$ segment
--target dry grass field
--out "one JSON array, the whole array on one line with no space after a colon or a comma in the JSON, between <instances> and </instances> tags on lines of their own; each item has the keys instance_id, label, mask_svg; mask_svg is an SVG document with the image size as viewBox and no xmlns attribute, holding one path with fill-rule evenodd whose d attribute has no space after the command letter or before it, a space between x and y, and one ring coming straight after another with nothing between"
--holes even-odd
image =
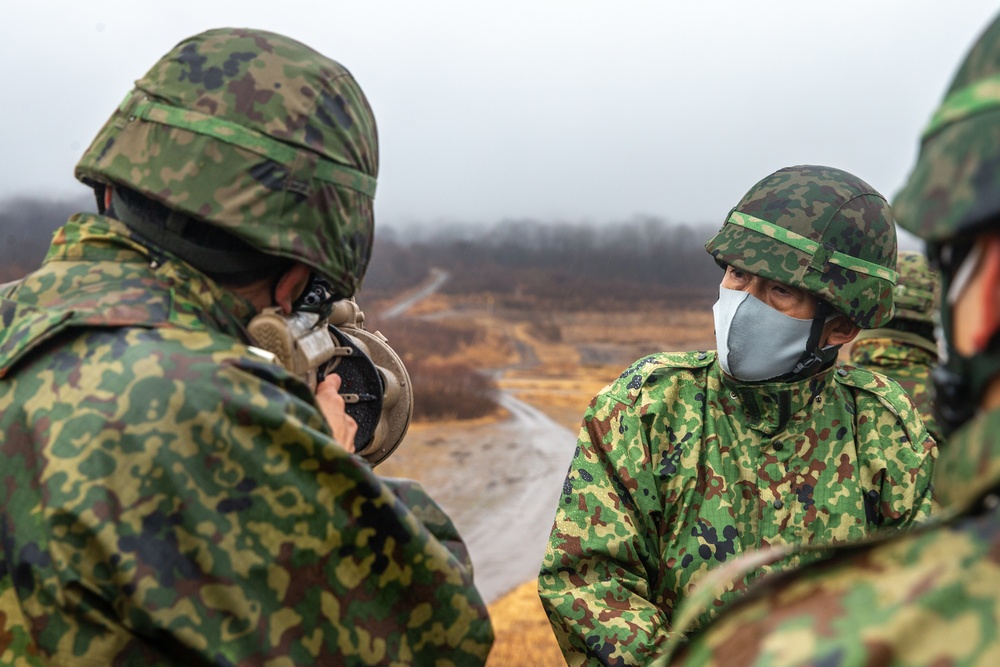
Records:
<instances>
[{"instance_id":1,"label":"dry grass field","mask_svg":"<svg viewBox=\"0 0 1000 667\"><path fill-rule=\"evenodd\" d=\"M452 297L437 295L433 300L421 303L419 313L423 321L458 328L467 332L461 343L437 345L433 354L438 361L463 364L488 372L499 387L548 415L552 420L575 432L591 397L636 358L655 351L713 348L714 342L710 303L651 304L624 312L609 310L607 301L601 308L563 310L548 302L537 307L497 308L497 301L483 295ZM465 506L476 501L476 486L449 477L449 469L469 453L446 445L440 433L473 432L487 422L504 420L505 414L500 410L474 420L439 420L415 424L399 452L379 467L381 475L410 477L422 482L444 506ZM535 582L530 579L489 605L496 638L488 663L489 667L565 665L537 596ZM416 325L404 319L379 323L393 345L407 337L406 330Z\"/></svg>"}]
</instances>

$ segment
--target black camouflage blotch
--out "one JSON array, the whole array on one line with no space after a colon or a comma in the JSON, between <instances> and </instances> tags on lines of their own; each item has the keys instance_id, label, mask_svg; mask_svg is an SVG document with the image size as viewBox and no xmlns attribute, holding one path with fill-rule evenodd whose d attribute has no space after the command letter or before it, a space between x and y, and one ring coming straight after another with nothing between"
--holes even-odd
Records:
<instances>
[{"instance_id":1,"label":"black camouflage blotch","mask_svg":"<svg viewBox=\"0 0 1000 667\"><path fill-rule=\"evenodd\" d=\"M253 502L251 498L245 496L238 498L227 498L222 500L216 505L216 512L223 513L235 512L248 509L252 506Z\"/></svg>"},{"instance_id":2,"label":"black camouflage blotch","mask_svg":"<svg viewBox=\"0 0 1000 667\"><path fill-rule=\"evenodd\" d=\"M620 374L619 379L623 379L629 375L637 373L640 369L649 364L655 363L656 359L652 356L649 356L636 361Z\"/></svg>"},{"instance_id":3,"label":"black camouflage blotch","mask_svg":"<svg viewBox=\"0 0 1000 667\"><path fill-rule=\"evenodd\" d=\"M32 542L24 545L19 552L17 560L13 567L11 574L16 588L20 591L33 591L35 584L33 572L33 567L48 568L51 564L51 558L48 552L39 549L38 545Z\"/></svg>"},{"instance_id":4,"label":"black camouflage blotch","mask_svg":"<svg viewBox=\"0 0 1000 667\"><path fill-rule=\"evenodd\" d=\"M367 529L371 531L367 546L375 560L372 565L372 571L377 574L383 574L390 564L390 557L385 552L385 544L390 537L395 541L395 550L411 542L411 536L406 530L403 522L399 520L400 507L384 503L375 507L372 502L367 502L360 508L356 523L359 534ZM362 496L373 500L381 496L380 489L369 482L359 484L356 488ZM341 554L354 553L354 547L340 549Z\"/></svg>"},{"instance_id":5,"label":"black camouflage blotch","mask_svg":"<svg viewBox=\"0 0 1000 667\"><path fill-rule=\"evenodd\" d=\"M115 142L115 138L111 136L105 143L95 160L97 163L101 162L109 150L114 146Z\"/></svg>"},{"instance_id":6,"label":"black camouflage blotch","mask_svg":"<svg viewBox=\"0 0 1000 667\"><path fill-rule=\"evenodd\" d=\"M141 532L137 535L125 535L119 538L118 545L120 550L127 553L135 553L138 561L147 565L155 571L158 583L168 587L173 587L179 578L195 578L199 576L199 569L193 560L180 551L174 527L183 523L183 518L177 514L169 516L160 511L156 511L143 519Z\"/></svg>"},{"instance_id":7,"label":"black camouflage blotch","mask_svg":"<svg viewBox=\"0 0 1000 667\"><path fill-rule=\"evenodd\" d=\"M287 170L281 165L275 162L269 160L265 160L250 168L249 174L256 182L273 191L283 190L287 175Z\"/></svg>"},{"instance_id":8,"label":"black camouflage blotch","mask_svg":"<svg viewBox=\"0 0 1000 667\"><path fill-rule=\"evenodd\" d=\"M621 659L612 658L612 655L616 650L615 646L609 642L603 640L603 638L591 636L586 639L587 643L590 647L595 657L600 659L596 663L608 667L617 667L625 665L625 662Z\"/></svg>"},{"instance_id":9,"label":"black camouflage blotch","mask_svg":"<svg viewBox=\"0 0 1000 667\"><path fill-rule=\"evenodd\" d=\"M837 648L829 655L819 659L814 663L815 667L839 667L845 664L844 648Z\"/></svg>"},{"instance_id":10,"label":"black camouflage blotch","mask_svg":"<svg viewBox=\"0 0 1000 667\"><path fill-rule=\"evenodd\" d=\"M710 526L700 520L692 530L692 535L704 539L706 543L699 546L699 555L706 560L714 556L715 560L719 562L724 562L728 556L735 554L735 540L739 534L735 526L727 524L722 531L722 540L719 536L717 528Z\"/></svg>"},{"instance_id":11,"label":"black camouflage blotch","mask_svg":"<svg viewBox=\"0 0 1000 667\"><path fill-rule=\"evenodd\" d=\"M815 501L813 497L814 486L806 484L796 490L796 494L798 501L808 507L814 505Z\"/></svg>"},{"instance_id":12,"label":"black camouflage blotch","mask_svg":"<svg viewBox=\"0 0 1000 667\"><path fill-rule=\"evenodd\" d=\"M320 96L319 104L316 110L316 117L326 125L330 127L340 127L346 129L350 129L353 125L353 120L347 112L345 99L339 95L331 96L327 91L323 91Z\"/></svg>"},{"instance_id":13,"label":"black camouflage blotch","mask_svg":"<svg viewBox=\"0 0 1000 667\"><path fill-rule=\"evenodd\" d=\"M0 323L5 329L11 325L16 309L16 304L11 301L0 301Z\"/></svg>"},{"instance_id":14,"label":"black camouflage blotch","mask_svg":"<svg viewBox=\"0 0 1000 667\"><path fill-rule=\"evenodd\" d=\"M248 493L254 490L258 485L256 481L252 479L246 478L239 482L235 488L239 492L244 493Z\"/></svg>"},{"instance_id":15,"label":"black camouflage blotch","mask_svg":"<svg viewBox=\"0 0 1000 667\"><path fill-rule=\"evenodd\" d=\"M1000 174L1000 152L983 157L977 166L976 170L971 179L976 197L958 225L958 229L979 224L985 221L994 219L996 210L1000 210L1000 190L995 186Z\"/></svg>"},{"instance_id":16,"label":"black camouflage blotch","mask_svg":"<svg viewBox=\"0 0 1000 667\"><path fill-rule=\"evenodd\" d=\"M877 491L873 489L866 492L863 497L867 524L878 526L883 525L884 519L879 508L880 497Z\"/></svg>"},{"instance_id":17,"label":"black camouflage blotch","mask_svg":"<svg viewBox=\"0 0 1000 667\"><path fill-rule=\"evenodd\" d=\"M214 90L219 88L225 83L225 79L237 76L240 72L242 62L247 62L254 59L257 54L250 52L232 52L221 67L215 66L204 68L208 58L199 54L195 44L188 44L183 47L177 58L177 62L187 66L188 70L181 70L179 80L182 81L187 80L196 84L202 84L208 90Z\"/></svg>"}]
</instances>

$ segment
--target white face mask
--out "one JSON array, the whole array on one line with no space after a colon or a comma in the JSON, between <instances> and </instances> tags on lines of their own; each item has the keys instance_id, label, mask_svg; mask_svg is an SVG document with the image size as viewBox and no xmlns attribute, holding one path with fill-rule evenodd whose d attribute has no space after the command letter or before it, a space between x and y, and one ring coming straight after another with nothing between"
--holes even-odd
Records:
<instances>
[{"instance_id":1,"label":"white face mask","mask_svg":"<svg viewBox=\"0 0 1000 667\"><path fill-rule=\"evenodd\" d=\"M806 350L814 320L793 318L778 311L746 292L720 287L720 296L713 308L719 360L724 372L741 381L762 381L780 376L792 371Z\"/></svg>"}]
</instances>

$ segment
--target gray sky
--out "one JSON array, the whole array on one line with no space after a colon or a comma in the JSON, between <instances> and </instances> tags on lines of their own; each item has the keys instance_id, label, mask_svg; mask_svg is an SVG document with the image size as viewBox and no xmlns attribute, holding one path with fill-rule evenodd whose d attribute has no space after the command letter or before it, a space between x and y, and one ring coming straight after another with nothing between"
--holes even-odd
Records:
<instances>
[{"instance_id":1,"label":"gray sky","mask_svg":"<svg viewBox=\"0 0 1000 667\"><path fill-rule=\"evenodd\" d=\"M272 0L139 2L134 0L0 2L0 81L4 161L0 165L0 196L81 193L71 169L95 133L137 78L180 39L209 28L231 25L273 30L298 39L348 66L367 93L378 120L382 153L376 212L379 222L396 226L439 220L492 223L508 216L601 223L647 213L680 222L718 222L755 181L780 167L802 163L828 164L854 172L890 197L899 189L914 159L919 135L964 53L996 13L996 2L901 0L651 2L634 0L404 0L326 1Z\"/></svg>"}]
</instances>

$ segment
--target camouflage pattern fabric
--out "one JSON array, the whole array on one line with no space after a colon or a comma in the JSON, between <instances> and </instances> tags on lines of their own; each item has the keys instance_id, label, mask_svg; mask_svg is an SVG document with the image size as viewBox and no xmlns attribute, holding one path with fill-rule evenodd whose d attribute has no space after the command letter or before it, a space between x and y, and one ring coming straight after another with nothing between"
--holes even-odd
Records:
<instances>
[{"instance_id":1,"label":"camouflage pattern fabric","mask_svg":"<svg viewBox=\"0 0 1000 667\"><path fill-rule=\"evenodd\" d=\"M378 142L374 116L362 91L346 68L305 45L281 35L257 30L227 28L208 31L182 41L143 76L108 120L76 166L76 177L88 184L122 184L166 206L232 233L262 252L303 262L328 278L342 297L354 295L368 266L373 235L373 200L378 170Z\"/></svg>"},{"instance_id":2,"label":"camouflage pattern fabric","mask_svg":"<svg viewBox=\"0 0 1000 667\"><path fill-rule=\"evenodd\" d=\"M1000 191L1000 170L997 166L997 156L1000 151L1000 19L994 19L967 55L949 86L946 95L922 134L918 159L901 191L894 197L893 210L900 225L932 245L945 242L982 230L995 229L995 218L998 208L996 192Z\"/></svg>"},{"instance_id":3,"label":"camouflage pattern fabric","mask_svg":"<svg viewBox=\"0 0 1000 667\"><path fill-rule=\"evenodd\" d=\"M932 506L930 475L936 448L901 388L882 376L858 368L830 368L800 382L744 384L723 375L714 352L657 354L637 361L593 400L584 418L576 454L568 472L539 579L539 594L569 664L643 665L660 653L672 632L672 612L707 571L748 550L775 544L857 540L881 527L908 526L929 516ZM795 554L750 573L721 592L696 622L704 622L739 596L751 581L766 572L794 567L820 556Z\"/></svg>"},{"instance_id":4,"label":"camouflage pattern fabric","mask_svg":"<svg viewBox=\"0 0 1000 667\"><path fill-rule=\"evenodd\" d=\"M815 295L846 315L861 328L876 328L888 322L893 314L893 289L896 282L896 236L888 203L875 189L854 175L833 167L802 165L782 169L761 180L747 193L730 213L718 234L705 245L719 264L731 265L753 274L803 289Z\"/></svg>"},{"instance_id":5,"label":"camouflage pattern fabric","mask_svg":"<svg viewBox=\"0 0 1000 667\"><path fill-rule=\"evenodd\" d=\"M849 359L850 363L887 376L901 385L913 401L920 416L932 437L940 447L943 442L943 435L937 424L934 412L934 387L930 377L938 356L933 343L914 334L887 329L864 331L856 338L851 348Z\"/></svg>"},{"instance_id":6,"label":"camouflage pattern fabric","mask_svg":"<svg viewBox=\"0 0 1000 667\"><path fill-rule=\"evenodd\" d=\"M897 260L897 270L899 277L894 296L895 313L894 320L908 320L914 322L922 322L933 325L940 305L941 279L940 273L931 267L925 254L912 251L900 251Z\"/></svg>"},{"instance_id":7,"label":"camouflage pattern fabric","mask_svg":"<svg viewBox=\"0 0 1000 667\"><path fill-rule=\"evenodd\" d=\"M473 585L470 560L450 521L418 486L378 479L363 460L338 447L308 388L279 366L260 357L244 342L243 328L254 309L178 260L146 250L117 220L80 214L58 231L44 265L0 298L0 558L0 664L143 665L482 665L493 637L485 606Z\"/></svg>"},{"instance_id":8,"label":"camouflage pattern fabric","mask_svg":"<svg viewBox=\"0 0 1000 667\"><path fill-rule=\"evenodd\" d=\"M948 510L917 529L858 544L834 547L830 556L802 569L763 580L744 598L708 626L685 638L711 600L710 589L726 588L728 579L742 580L742 572L780 554L763 553L714 572L678 615L678 630L667 653L673 657L653 664L709 667L776 667L810 665L922 667L932 665L991 667L1000 663L997 621L1000 615L1000 447L996 435L1000 430L1000 410L984 414L955 434L947 447L941 450L935 481ZM789 553L808 551L810 547L788 548Z\"/></svg>"}]
</instances>

